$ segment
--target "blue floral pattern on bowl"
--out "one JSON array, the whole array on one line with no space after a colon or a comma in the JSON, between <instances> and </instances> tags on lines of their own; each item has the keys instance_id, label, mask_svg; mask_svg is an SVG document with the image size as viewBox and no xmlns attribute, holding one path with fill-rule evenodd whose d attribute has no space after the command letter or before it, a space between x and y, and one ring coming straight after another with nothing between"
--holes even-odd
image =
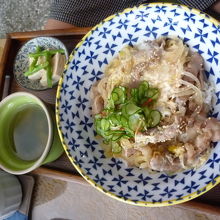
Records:
<instances>
[{"instance_id":1,"label":"blue floral pattern on bowl","mask_svg":"<svg viewBox=\"0 0 220 220\"><path fill-rule=\"evenodd\" d=\"M40 90L44 90L48 88L49 87L42 86L39 81L40 80L33 81L28 79L28 77L25 77L24 74L28 69L29 65L29 61L28 54L36 51L36 47L39 46L44 49L64 49L65 53L66 59L68 59L68 52L64 44L59 40L55 38L51 37L38 37L30 40L22 46L20 50L18 52L15 59L14 64L13 70L16 81L23 87L28 88L26 89Z\"/></svg>"},{"instance_id":2,"label":"blue floral pattern on bowl","mask_svg":"<svg viewBox=\"0 0 220 220\"><path fill-rule=\"evenodd\" d=\"M194 51L196 51L202 55L205 61L205 69L208 80L215 84L215 94L217 102L214 106L213 116L219 118L220 100L220 74L219 70L220 50L220 41L218 40L220 32L219 22L198 10L175 4L156 3L143 5L129 9L108 18L91 30L76 47L69 59L68 66L64 72L63 78L59 84L57 96L56 114L59 131L63 145L70 160L83 177L99 190L117 199L133 204L144 206L165 206L180 203L194 198L202 194L210 189L220 182L220 143L213 143L214 146L207 162L203 166L196 170L188 170L172 175L168 175L160 172L150 173L148 171L136 168L128 167L119 159L111 158L106 158L101 145L102 141L96 138L91 114L90 89L93 84L103 76L104 69L117 53L126 45L134 45L145 40L152 40L161 36L173 35L178 36Z\"/></svg>"}]
</instances>

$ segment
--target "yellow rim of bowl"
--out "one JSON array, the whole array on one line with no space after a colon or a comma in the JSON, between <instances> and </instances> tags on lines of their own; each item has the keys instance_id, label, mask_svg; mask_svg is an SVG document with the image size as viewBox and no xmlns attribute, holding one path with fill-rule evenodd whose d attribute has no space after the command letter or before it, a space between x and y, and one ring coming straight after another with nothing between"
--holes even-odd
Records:
<instances>
[{"instance_id":1,"label":"yellow rim of bowl","mask_svg":"<svg viewBox=\"0 0 220 220\"><path fill-rule=\"evenodd\" d=\"M73 158L68 151L68 147L64 140L60 126L59 110L60 96L60 92L63 81L63 74L58 85L57 93L56 98L56 120L58 128L58 132L64 149L68 157L73 165L76 169L83 177L87 181L94 187L103 193L113 198L126 203L139 206L156 207L168 206L182 203L188 201L197 197L203 194L211 189L219 183L220 183L220 176L216 177L212 182L208 184L204 187L192 193L177 199L162 201L163 202L158 202L134 201L130 200L123 197L118 196L104 189L101 185L97 184L94 180L87 176L79 166L75 162ZM218 21L205 13L195 9L180 4L164 3L150 3L130 8L128 8L119 13L111 15L95 26L86 34L76 46L69 57L68 63L65 66L64 71L68 69L70 62L73 58L77 48L79 48L84 42L86 38L92 34L94 30L102 26L104 22L106 22L114 18L119 15L127 13L135 9L139 9L147 7L156 6L161 6L176 7L179 5L187 11L195 13L203 18L208 19L212 23L217 26L220 24Z\"/></svg>"}]
</instances>

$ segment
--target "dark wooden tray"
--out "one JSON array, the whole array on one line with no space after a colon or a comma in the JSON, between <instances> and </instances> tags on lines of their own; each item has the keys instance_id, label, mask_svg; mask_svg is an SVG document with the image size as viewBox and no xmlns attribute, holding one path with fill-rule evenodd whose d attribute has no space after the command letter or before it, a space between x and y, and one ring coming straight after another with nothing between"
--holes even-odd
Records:
<instances>
[{"instance_id":1,"label":"dark wooden tray","mask_svg":"<svg viewBox=\"0 0 220 220\"><path fill-rule=\"evenodd\" d=\"M73 30L68 30L38 31L32 32L10 33L7 36L7 37L3 54L2 65L0 68L0 99L1 99L11 93L20 91L24 91L29 92L33 94L42 99L45 103L50 105L54 109L56 93L56 88L46 91L34 91L25 89L19 86L13 78L13 63L16 55L19 49L25 42L35 37L42 36L52 36L57 38L63 42L67 48L69 53L70 54L73 49L76 45L81 39L84 35L84 34L88 32L89 28L76 28ZM46 167L55 169L59 169L61 171L76 172L72 165L67 158L66 154L63 154L60 159L54 162L47 164Z\"/></svg>"},{"instance_id":2,"label":"dark wooden tray","mask_svg":"<svg viewBox=\"0 0 220 220\"><path fill-rule=\"evenodd\" d=\"M49 91L34 92L20 87L13 78L13 63L16 55L19 49L26 41L39 36L52 36L57 38L61 40L67 47L69 52L71 52L75 46L81 39L89 30L91 28L73 28L75 29L59 30L50 30L27 32L23 32L11 33L7 35L6 43L4 48L3 55L2 63L0 67L0 100L9 94L15 92L20 91L24 91L29 92L39 97L46 103L50 105L54 108L56 92L56 88ZM83 184L87 184L85 180L81 177L79 175L70 162L65 153L59 158L59 159L53 162L39 168L32 172L33 174L42 175L55 178L79 183ZM177 206L200 210L206 212L220 215L220 184L213 189L201 196L191 201L179 205Z\"/></svg>"}]
</instances>

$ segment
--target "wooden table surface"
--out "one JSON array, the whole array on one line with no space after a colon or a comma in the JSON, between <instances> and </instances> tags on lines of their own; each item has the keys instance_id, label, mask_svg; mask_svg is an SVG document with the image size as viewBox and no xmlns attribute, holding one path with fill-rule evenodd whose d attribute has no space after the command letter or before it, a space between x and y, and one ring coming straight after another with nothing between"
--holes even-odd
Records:
<instances>
[{"instance_id":1,"label":"wooden table surface","mask_svg":"<svg viewBox=\"0 0 220 220\"><path fill-rule=\"evenodd\" d=\"M0 39L0 65L1 63L2 56L3 54L3 50L5 45L6 39Z\"/></svg>"}]
</instances>

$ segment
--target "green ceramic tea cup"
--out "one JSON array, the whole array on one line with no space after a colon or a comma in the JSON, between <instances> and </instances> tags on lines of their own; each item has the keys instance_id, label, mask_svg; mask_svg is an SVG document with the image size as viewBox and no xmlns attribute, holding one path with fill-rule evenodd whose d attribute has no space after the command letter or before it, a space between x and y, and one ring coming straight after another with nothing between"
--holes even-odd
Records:
<instances>
[{"instance_id":1,"label":"green ceramic tea cup","mask_svg":"<svg viewBox=\"0 0 220 220\"><path fill-rule=\"evenodd\" d=\"M29 93L23 92L17 92L8 96L0 102L0 168L10 173L18 175L27 173L46 163L56 160L63 152L63 148L59 138L54 116L52 113L39 98ZM41 117L38 120L34 114L36 114L35 109L38 109ZM33 115L33 119L29 120L26 118ZM36 143L40 142L39 147L37 147ZM25 158L21 157L23 151ZM24 142L26 146L21 146ZM16 147L20 145L20 150ZM19 131L20 133L16 134L15 132ZM26 122L28 126L24 126ZM19 144L15 141L19 140ZM21 126L25 129L23 131ZM41 129L35 131L37 128ZM30 135L32 131L32 136Z\"/></svg>"}]
</instances>

